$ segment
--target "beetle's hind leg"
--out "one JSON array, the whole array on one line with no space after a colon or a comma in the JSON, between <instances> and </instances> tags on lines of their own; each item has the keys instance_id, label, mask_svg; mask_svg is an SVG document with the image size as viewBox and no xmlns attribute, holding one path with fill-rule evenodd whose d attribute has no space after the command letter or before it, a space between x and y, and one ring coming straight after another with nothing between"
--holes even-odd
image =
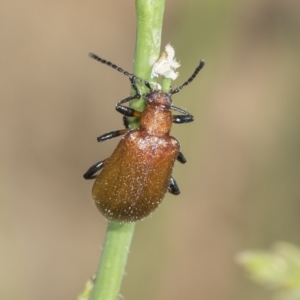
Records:
<instances>
[{"instance_id":1,"label":"beetle's hind leg","mask_svg":"<svg viewBox=\"0 0 300 300\"><path fill-rule=\"evenodd\" d=\"M174 178L172 176L170 179L170 182L168 190L171 194L175 195L179 195L180 193L179 187L178 186Z\"/></svg>"},{"instance_id":2,"label":"beetle's hind leg","mask_svg":"<svg viewBox=\"0 0 300 300\"><path fill-rule=\"evenodd\" d=\"M84 179L92 179L96 178L95 173L97 173L104 165L104 161L106 160L98 162L97 163L90 167L84 175L83 174Z\"/></svg>"},{"instance_id":3,"label":"beetle's hind leg","mask_svg":"<svg viewBox=\"0 0 300 300\"><path fill-rule=\"evenodd\" d=\"M179 187L178 186L174 178L172 177L171 176L169 184L168 191L169 192L174 195L179 195L180 193ZM186 163L186 160L183 154L179 151L177 155L176 160L183 164Z\"/></svg>"}]
</instances>

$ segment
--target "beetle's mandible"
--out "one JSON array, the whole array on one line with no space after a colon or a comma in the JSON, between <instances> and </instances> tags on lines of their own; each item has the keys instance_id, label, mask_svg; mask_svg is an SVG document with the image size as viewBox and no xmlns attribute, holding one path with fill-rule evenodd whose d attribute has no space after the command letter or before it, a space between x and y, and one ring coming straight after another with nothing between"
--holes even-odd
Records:
<instances>
[{"instance_id":1,"label":"beetle's mandible","mask_svg":"<svg viewBox=\"0 0 300 300\"><path fill-rule=\"evenodd\" d=\"M193 121L193 116L186 111L173 105L171 96L189 84L197 75L204 65L202 59L190 78L180 86L166 93L161 90L153 89L148 81L142 79L91 53L90 57L119 71L128 77L136 94L118 102L115 109L123 115L125 129L112 131L97 138L99 142L119 136L124 135L114 151L110 157L93 165L84 175L85 180L96 178L92 191L94 201L99 211L109 220L120 222L133 222L145 218L159 206L167 191L175 195L180 193L178 186L172 175L172 171L175 160L185 164L186 160L180 150L180 145L176 138L169 135L173 123L181 124ZM147 105L143 112L121 105L127 102L141 97L145 99ZM135 117L140 118L140 126L136 129L130 129L126 117ZM149 93L142 95L136 85L137 81L143 83L149 89ZM182 114L174 115L170 110L174 110ZM94 175L100 170L99 175Z\"/></svg>"}]
</instances>

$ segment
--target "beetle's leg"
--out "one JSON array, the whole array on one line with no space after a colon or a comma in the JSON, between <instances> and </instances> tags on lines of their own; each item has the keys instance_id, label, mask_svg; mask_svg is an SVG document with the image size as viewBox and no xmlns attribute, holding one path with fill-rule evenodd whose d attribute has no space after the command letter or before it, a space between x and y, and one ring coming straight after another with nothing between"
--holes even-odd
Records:
<instances>
[{"instance_id":1,"label":"beetle's leg","mask_svg":"<svg viewBox=\"0 0 300 300\"><path fill-rule=\"evenodd\" d=\"M142 113L142 112L136 110L132 108L124 106L117 104L116 106L116 110L120 113L127 117L140 117Z\"/></svg>"},{"instance_id":2,"label":"beetle's leg","mask_svg":"<svg viewBox=\"0 0 300 300\"><path fill-rule=\"evenodd\" d=\"M174 115L172 116L173 120L172 119L173 123L181 124L186 123L192 122L194 121L194 117L191 115Z\"/></svg>"},{"instance_id":3,"label":"beetle's leg","mask_svg":"<svg viewBox=\"0 0 300 300\"><path fill-rule=\"evenodd\" d=\"M139 117L141 116L141 112L138 111L129 107L126 107L120 104L122 104L128 102L135 99L139 99L141 96L140 92L135 82L136 80L135 76L134 78L130 78L132 88L135 90L135 95L131 96L128 97L118 102L118 103L116 106L116 110L122 114L127 117ZM147 85L146 85L147 87L149 86Z\"/></svg>"},{"instance_id":4,"label":"beetle's leg","mask_svg":"<svg viewBox=\"0 0 300 300\"><path fill-rule=\"evenodd\" d=\"M183 154L181 153L183 152L178 152L176 159L181 163L184 164L186 163L186 160Z\"/></svg>"},{"instance_id":5,"label":"beetle's leg","mask_svg":"<svg viewBox=\"0 0 300 300\"><path fill-rule=\"evenodd\" d=\"M118 102L118 105L120 105L124 103L128 102L132 100L141 98L141 94L135 82L136 81L136 77L132 77L134 78L130 78L131 85L135 92L135 94L131 96L127 97L122 100Z\"/></svg>"},{"instance_id":6,"label":"beetle's leg","mask_svg":"<svg viewBox=\"0 0 300 300\"><path fill-rule=\"evenodd\" d=\"M171 108L172 109L177 111L183 114L184 115L174 115L172 116L173 120L173 123L181 124L184 123L188 123L194 121L194 118L190 113L183 109L172 105Z\"/></svg>"},{"instance_id":7,"label":"beetle's leg","mask_svg":"<svg viewBox=\"0 0 300 300\"><path fill-rule=\"evenodd\" d=\"M128 120L126 116L123 116L123 124L126 129L129 129L129 124Z\"/></svg>"},{"instance_id":8,"label":"beetle's leg","mask_svg":"<svg viewBox=\"0 0 300 300\"><path fill-rule=\"evenodd\" d=\"M179 187L178 186L174 178L172 176L170 179L170 182L168 190L171 194L175 195L179 195L180 193Z\"/></svg>"},{"instance_id":9,"label":"beetle's leg","mask_svg":"<svg viewBox=\"0 0 300 300\"><path fill-rule=\"evenodd\" d=\"M128 97L118 102L116 106L116 110L122 114L124 115L123 118L123 123L126 129L112 131L100 136L97 138L98 142L101 142L124 134L128 131L130 130L128 121L126 117L140 117L142 113L138 111L129 107L124 106L120 105L131 100L136 99L140 99L141 95L136 85L135 81L135 77L132 78L130 78L131 84L136 93L135 95L131 96Z\"/></svg>"},{"instance_id":10,"label":"beetle's leg","mask_svg":"<svg viewBox=\"0 0 300 300\"><path fill-rule=\"evenodd\" d=\"M128 102L132 100L141 98L141 94L136 84L136 80L139 79L134 76L135 77L130 78L132 88L134 89L136 95L130 96L118 102L115 108L120 113L124 115L123 120L124 127L129 129L129 123L127 119L127 117L135 117L139 118L140 117L142 113L141 112L129 107L124 106L121 104ZM151 89L150 85L151 84L145 81L145 85L150 89Z\"/></svg>"},{"instance_id":11,"label":"beetle's leg","mask_svg":"<svg viewBox=\"0 0 300 300\"><path fill-rule=\"evenodd\" d=\"M95 174L97 172L103 167L104 163L104 161L99 161L101 162L98 162L89 168L85 174L83 175L84 179L94 179L96 177Z\"/></svg>"},{"instance_id":12,"label":"beetle's leg","mask_svg":"<svg viewBox=\"0 0 300 300\"><path fill-rule=\"evenodd\" d=\"M184 109L181 108L173 105L171 105L171 109L179 112L185 115L190 115L190 113Z\"/></svg>"},{"instance_id":13,"label":"beetle's leg","mask_svg":"<svg viewBox=\"0 0 300 300\"><path fill-rule=\"evenodd\" d=\"M126 128L126 129L117 130L109 132L98 137L97 136L97 141L100 142L117 137L123 135L130 130Z\"/></svg>"}]
</instances>

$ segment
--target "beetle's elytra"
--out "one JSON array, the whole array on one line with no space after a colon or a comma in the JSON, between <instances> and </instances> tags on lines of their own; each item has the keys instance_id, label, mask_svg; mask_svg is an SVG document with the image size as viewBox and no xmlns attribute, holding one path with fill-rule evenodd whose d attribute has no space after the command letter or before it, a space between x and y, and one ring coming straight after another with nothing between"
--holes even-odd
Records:
<instances>
[{"instance_id":1,"label":"beetle's elytra","mask_svg":"<svg viewBox=\"0 0 300 300\"><path fill-rule=\"evenodd\" d=\"M151 89L150 83L127 72L113 64L93 54L88 54L93 58L114 68L129 77L132 86L136 93L118 102L115 109L123 115L125 129L109 132L97 138L99 142L123 135L123 137L110 157L93 165L84 175L85 179L96 178L92 191L93 198L98 209L108 220L122 222L132 222L142 219L147 216L158 207L167 191L175 195L181 193L172 175L173 166L176 159L182 163L187 162L180 151L180 144L175 138L169 135L173 123L183 124L193 121L193 116L185 110L172 105L171 95L177 93L195 78L204 65L204 61L200 61L200 63L190 78L179 87L171 90L167 93L160 90ZM122 105L128 101L144 97L147 104L145 110L141 112ZM126 117L140 117L140 126L136 129L129 129ZM149 93L141 95L135 81L143 82L149 89ZM171 110L179 111L182 115L172 115ZM94 175L101 169L98 176Z\"/></svg>"}]
</instances>

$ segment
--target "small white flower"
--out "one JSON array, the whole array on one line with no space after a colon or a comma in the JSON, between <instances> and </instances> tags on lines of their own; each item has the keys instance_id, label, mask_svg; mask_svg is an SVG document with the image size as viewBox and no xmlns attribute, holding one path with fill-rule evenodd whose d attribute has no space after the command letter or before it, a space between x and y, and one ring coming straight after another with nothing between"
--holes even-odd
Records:
<instances>
[{"instance_id":1,"label":"small white flower","mask_svg":"<svg viewBox=\"0 0 300 300\"><path fill-rule=\"evenodd\" d=\"M175 51L173 47L169 44L165 47L165 51L163 52L162 53L160 57L154 65L152 69L151 77L157 77L160 75L170 79L175 80L178 76L178 72L174 72L176 68L180 67L180 64L176 61L174 57L175 55Z\"/></svg>"}]
</instances>

